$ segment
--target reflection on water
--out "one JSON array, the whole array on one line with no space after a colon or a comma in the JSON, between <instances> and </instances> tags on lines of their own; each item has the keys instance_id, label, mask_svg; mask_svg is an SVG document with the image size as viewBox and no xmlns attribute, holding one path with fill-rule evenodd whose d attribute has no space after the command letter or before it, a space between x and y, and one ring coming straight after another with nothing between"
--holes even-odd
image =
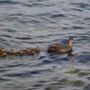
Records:
<instances>
[{"instance_id":1,"label":"reflection on water","mask_svg":"<svg viewBox=\"0 0 90 90\"><path fill-rule=\"evenodd\" d=\"M0 90L90 90L90 37L90 5L89 0L58 0L0 0L0 48L4 48L8 51L12 48L16 51L31 48L41 47L41 52L37 54L29 56L28 55L20 56L8 55L7 57L1 58L0 59ZM73 46L73 52L68 54L57 54L49 55L46 51L48 46L54 44L65 44L66 40L71 36L75 37L75 42Z\"/></svg>"}]
</instances>

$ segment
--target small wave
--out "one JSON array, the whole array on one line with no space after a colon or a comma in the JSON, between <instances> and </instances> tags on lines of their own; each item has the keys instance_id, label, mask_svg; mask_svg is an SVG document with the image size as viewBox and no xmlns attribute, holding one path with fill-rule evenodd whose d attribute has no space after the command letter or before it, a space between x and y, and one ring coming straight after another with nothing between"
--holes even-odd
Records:
<instances>
[{"instance_id":1,"label":"small wave","mask_svg":"<svg viewBox=\"0 0 90 90\"><path fill-rule=\"evenodd\" d=\"M10 69L6 69L4 70L0 70L0 73L3 73L9 70ZM0 66L0 68L1 68L1 67Z\"/></svg>"},{"instance_id":2,"label":"small wave","mask_svg":"<svg viewBox=\"0 0 90 90\"><path fill-rule=\"evenodd\" d=\"M34 38L28 37L15 37L15 39L25 40L29 40Z\"/></svg>"},{"instance_id":3,"label":"small wave","mask_svg":"<svg viewBox=\"0 0 90 90\"><path fill-rule=\"evenodd\" d=\"M76 5L81 8L85 8L90 7L90 4L80 3L69 3L72 5Z\"/></svg>"},{"instance_id":4,"label":"small wave","mask_svg":"<svg viewBox=\"0 0 90 90\"><path fill-rule=\"evenodd\" d=\"M0 78L0 82L6 81L4 82L8 81L12 81L10 79Z\"/></svg>"},{"instance_id":5,"label":"small wave","mask_svg":"<svg viewBox=\"0 0 90 90\"><path fill-rule=\"evenodd\" d=\"M72 10L82 12L84 10L73 8L70 9Z\"/></svg>"},{"instance_id":6,"label":"small wave","mask_svg":"<svg viewBox=\"0 0 90 90\"><path fill-rule=\"evenodd\" d=\"M26 77L31 77L32 75L39 74L45 72L49 71L47 72L52 71L48 69L46 70L47 69L43 70L39 70L29 71L21 73L12 73L3 75L3 76L14 77L23 77L21 78Z\"/></svg>"},{"instance_id":7,"label":"small wave","mask_svg":"<svg viewBox=\"0 0 90 90\"><path fill-rule=\"evenodd\" d=\"M67 17L63 14L54 14L50 17L52 18L56 18L61 17L62 18L63 17Z\"/></svg>"},{"instance_id":8,"label":"small wave","mask_svg":"<svg viewBox=\"0 0 90 90\"><path fill-rule=\"evenodd\" d=\"M16 30L9 28L5 28L3 29L7 32L13 33L17 31Z\"/></svg>"},{"instance_id":9,"label":"small wave","mask_svg":"<svg viewBox=\"0 0 90 90\"><path fill-rule=\"evenodd\" d=\"M0 35L0 37L5 37L12 38L12 36L8 35Z\"/></svg>"},{"instance_id":10,"label":"small wave","mask_svg":"<svg viewBox=\"0 0 90 90\"><path fill-rule=\"evenodd\" d=\"M3 1L5 0L1 1L0 0L0 5L9 4L18 4L18 2L7 0Z\"/></svg>"},{"instance_id":11,"label":"small wave","mask_svg":"<svg viewBox=\"0 0 90 90\"><path fill-rule=\"evenodd\" d=\"M86 27L76 26L71 26L72 29L84 29Z\"/></svg>"}]
</instances>

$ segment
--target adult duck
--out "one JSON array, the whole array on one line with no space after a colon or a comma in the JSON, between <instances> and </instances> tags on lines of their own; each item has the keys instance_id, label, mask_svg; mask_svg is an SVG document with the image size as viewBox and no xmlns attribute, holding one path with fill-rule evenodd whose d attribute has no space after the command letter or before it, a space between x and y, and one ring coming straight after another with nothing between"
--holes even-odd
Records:
<instances>
[{"instance_id":1,"label":"adult duck","mask_svg":"<svg viewBox=\"0 0 90 90\"><path fill-rule=\"evenodd\" d=\"M67 45L53 45L49 46L47 52L50 53L68 53L72 51L72 47L74 40L71 36L68 41L66 42L68 42Z\"/></svg>"}]
</instances>

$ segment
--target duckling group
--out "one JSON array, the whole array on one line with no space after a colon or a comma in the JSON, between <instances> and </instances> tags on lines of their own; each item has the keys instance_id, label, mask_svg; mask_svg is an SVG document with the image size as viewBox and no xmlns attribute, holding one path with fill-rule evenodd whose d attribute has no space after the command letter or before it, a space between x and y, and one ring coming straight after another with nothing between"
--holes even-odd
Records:
<instances>
[{"instance_id":1,"label":"duckling group","mask_svg":"<svg viewBox=\"0 0 90 90\"><path fill-rule=\"evenodd\" d=\"M69 40L67 40L68 44L66 45L50 45L47 50L48 53L71 53L72 51L72 47L74 40L73 38L69 38ZM29 49L22 50L16 51L13 50L15 49L9 49L11 50L7 51L3 48L0 48L0 56L2 57L6 57L8 55L26 55L24 54L29 55L34 55L40 51L40 49L38 46L37 48Z\"/></svg>"},{"instance_id":2,"label":"duckling group","mask_svg":"<svg viewBox=\"0 0 90 90\"><path fill-rule=\"evenodd\" d=\"M29 49L22 50L16 51L13 49L8 50L8 51L3 48L0 48L0 57L5 57L9 55L20 55L18 56L27 55L34 55L40 51L40 48L38 46L37 48Z\"/></svg>"}]
</instances>

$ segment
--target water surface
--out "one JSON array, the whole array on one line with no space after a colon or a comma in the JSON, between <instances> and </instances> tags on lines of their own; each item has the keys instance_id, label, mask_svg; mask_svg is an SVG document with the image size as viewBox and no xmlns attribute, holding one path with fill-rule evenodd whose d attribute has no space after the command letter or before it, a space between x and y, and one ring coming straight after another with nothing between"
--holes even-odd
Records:
<instances>
[{"instance_id":1,"label":"water surface","mask_svg":"<svg viewBox=\"0 0 90 90\"><path fill-rule=\"evenodd\" d=\"M42 48L40 53L33 56L26 56L28 55L20 56L8 56L4 58L0 58L0 90L90 90L90 0L0 0L0 47L5 49L8 50L12 48L17 51L22 49L38 47ZM71 36L75 37L75 42L73 46L73 50L74 56L69 57L65 54L61 55L49 55L46 51L48 46L52 44L66 44L66 40Z\"/></svg>"}]
</instances>

